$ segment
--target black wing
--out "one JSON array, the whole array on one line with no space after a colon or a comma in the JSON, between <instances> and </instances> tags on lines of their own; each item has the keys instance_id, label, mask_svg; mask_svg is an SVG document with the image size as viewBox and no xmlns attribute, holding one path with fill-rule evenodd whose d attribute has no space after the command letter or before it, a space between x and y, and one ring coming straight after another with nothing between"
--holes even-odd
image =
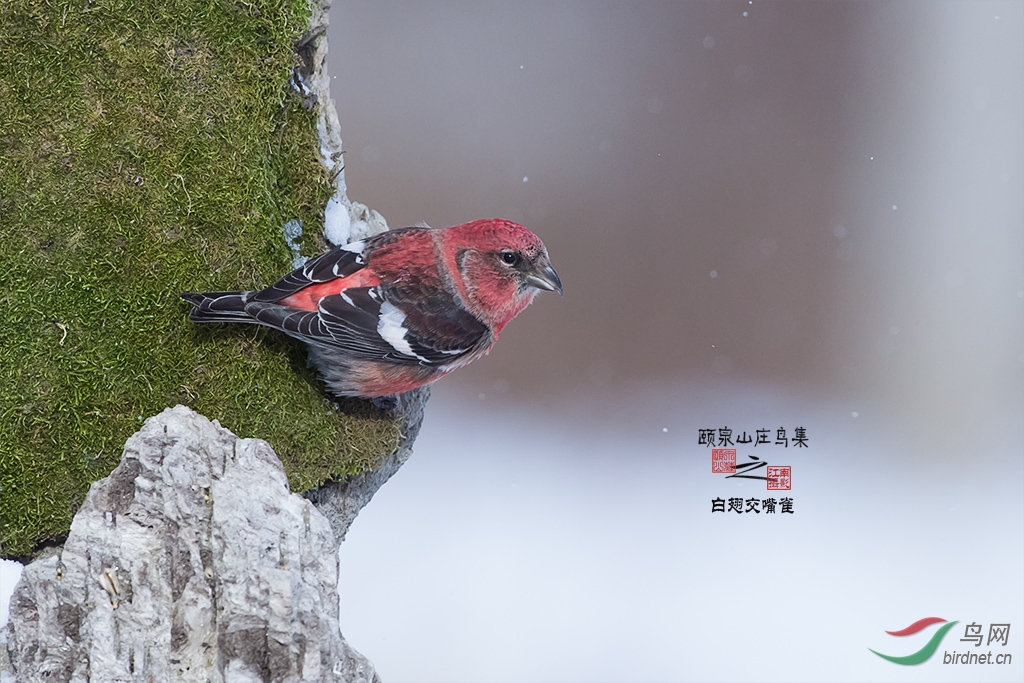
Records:
<instances>
[{"instance_id":1,"label":"black wing","mask_svg":"<svg viewBox=\"0 0 1024 683\"><path fill-rule=\"evenodd\" d=\"M392 362L406 365L435 366L448 365L488 347L491 342L490 329L445 291L420 292L410 287L382 286L367 288L349 288L339 294L323 297L315 311L294 308L254 298L246 305L246 311L259 322L283 331L308 343L340 349L355 359Z\"/></svg>"},{"instance_id":2,"label":"black wing","mask_svg":"<svg viewBox=\"0 0 1024 683\"><path fill-rule=\"evenodd\" d=\"M311 285L350 275L362 269L365 265L363 254L366 246L364 242L356 242L351 244L336 248L309 261L301 267L284 276L273 285L254 294L249 300L255 302L277 302Z\"/></svg>"},{"instance_id":3,"label":"black wing","mask_svg":"<svg viewBox=\"0 0 1024 683\"><path fill-rule=\"evenodd\" d=\"M370 252L374 249L397 239L404 232L424 229L414 227L390 230L365 239L341 246L310 260L301 267L284 276L274 284L250 297L249 301L260 302L277 302L313 284L326 282L336 278L346 277L364 268Z\"/></svg>"}]
</instances>

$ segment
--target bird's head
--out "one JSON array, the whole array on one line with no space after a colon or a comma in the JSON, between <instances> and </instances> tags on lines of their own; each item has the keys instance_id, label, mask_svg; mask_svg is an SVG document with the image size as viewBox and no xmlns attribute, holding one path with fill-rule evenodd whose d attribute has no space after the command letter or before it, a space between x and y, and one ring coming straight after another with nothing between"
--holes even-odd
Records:
<instances>
[{"instance_id":1,"label":"bird's head","mask_svg":"<svg viewBox=\"0 0 1024 683\"><path fill-rule=\"evenodd\" d=\"M446 255L450 257L463 282L458 284L461 293L474 312L483 317L491 324L495 335L533 300L534 296L541 290L562 292L562 283L552 267L544 244L534 233L520 225L503 219L482 219L443 230Z\"/></svg>"}]
</instances>

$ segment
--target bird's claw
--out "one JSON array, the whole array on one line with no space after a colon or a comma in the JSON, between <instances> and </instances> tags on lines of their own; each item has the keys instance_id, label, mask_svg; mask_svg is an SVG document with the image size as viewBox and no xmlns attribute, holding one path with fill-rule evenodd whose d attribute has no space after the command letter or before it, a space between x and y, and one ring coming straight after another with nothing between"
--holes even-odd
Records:
<instances>
[{"instance_id":1,"label":"bird's claw","mask_svg":"<svg viewBox=\"0 0 1024 683\"><path fill-rule=\"evenodd\" d=\"M396 409L398 404L398 399L397 395L391 395L389 396L377 397L370 399L371 403L376 407L382 410L392 411Z\"/></svg>"}]
</instances>

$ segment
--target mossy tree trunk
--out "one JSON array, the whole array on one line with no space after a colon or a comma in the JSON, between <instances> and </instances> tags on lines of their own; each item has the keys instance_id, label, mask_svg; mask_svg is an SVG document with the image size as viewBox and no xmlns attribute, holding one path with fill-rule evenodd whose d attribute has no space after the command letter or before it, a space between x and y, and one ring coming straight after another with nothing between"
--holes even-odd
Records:
<instances>
[{"instance_id":1,"label":"mossy tree trunk","mask_svg":"<svg viewBox=\"0 0 1024 683\"><path fill-rule=\"evenodd\" d=\"M326 6L299 0L264 0L251 3L125 0L11 0L0 5L0 253L0 475L0 556L25 557L41 544L61 542L91 482L107 475L119 463L122 445L147 417L182 402L244 437L266 438L282 459L294 491L372 471L412 432L402 418L357 400L332 401L306 365L304 347L281 335L254 328L198 327L188 323L180 291L252 289L271 282L290 268L294 257L281 232L288 221L301 221L300 254L311 257L326 246L321 234L327 204L341 205L351 230L376 231L385 227L379 216L345 198L336 118L321 68L325 51Z\"/></svg>"}]
</instances>

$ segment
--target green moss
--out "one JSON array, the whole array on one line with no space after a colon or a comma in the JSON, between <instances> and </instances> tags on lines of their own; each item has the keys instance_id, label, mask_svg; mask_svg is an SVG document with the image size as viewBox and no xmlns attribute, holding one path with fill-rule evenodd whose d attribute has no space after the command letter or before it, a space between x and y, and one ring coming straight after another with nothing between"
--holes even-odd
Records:
<instances>
[{"instance_id":1,"label":"green moss","mask_svg":"<svg viewBox=\"0 0 1024 683\"><path fill-rule=\"evenodd\" d=\"M279 335L244 326L199 327L188 322L180 291L249 289L268 285L291 267L280 226L296 217L305 223L304 254L314 254L331 185L316 157L315 116L287 86L295 60L293 45L308 24L306 0L227 1L99 0L5 0L0 6L0 211L0 551L6 556L24 555L39 543L63 536L91 481L107 475L119 461L123 444L146 417L183 402L244 437L267 438L281 457L295 491L309 488L329 477L363 472L396 447L398 424L362 401L329 404L305 362L304 348Z\"/></svg>"}]
</instances>

